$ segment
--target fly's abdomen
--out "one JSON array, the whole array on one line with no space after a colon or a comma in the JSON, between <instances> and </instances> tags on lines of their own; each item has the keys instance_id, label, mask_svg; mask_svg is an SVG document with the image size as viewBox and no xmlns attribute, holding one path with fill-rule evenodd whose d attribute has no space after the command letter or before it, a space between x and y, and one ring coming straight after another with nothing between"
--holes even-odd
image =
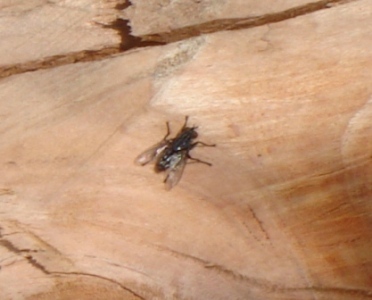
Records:
<instances>
[{"instance_id":1,"label":"fly's abdomen","mask_svg":"<svg viewBox=\"0 0 372 300\"><path fill-rule=\"evenodd\" d=\"M166 149L166 151L164 151L162 155L160 155L158 160L156 161L154 171L158 173L164 171L170 167L172 153L171 149Z\"/></svg>"}]
</instances>

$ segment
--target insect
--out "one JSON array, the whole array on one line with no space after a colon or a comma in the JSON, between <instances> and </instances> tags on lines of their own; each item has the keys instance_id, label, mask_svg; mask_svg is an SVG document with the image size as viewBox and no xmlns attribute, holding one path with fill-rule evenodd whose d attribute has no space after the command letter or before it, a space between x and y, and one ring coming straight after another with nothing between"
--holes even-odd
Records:
<instances>
[{"instance_id":1,"label":"insect","mask_svg":"<svg viewBox=\"0 0 372 300\"><path fill-rule=\"evenodd\" d=\"M196 126L191 127L187 127L188 116L186 116L184 124L176 136L172 139L168 139L170 132L169 122L166 122L167 131L166 134L161 141L146 150L135 159L136 164L145 165L151 162L155 162L154 169L156 173L165 172L165 177L164 181L166 190L169 190L175 186L180 180L187 162L191 160L197 163L201 163L210 166L213 164L196 158L191 157L189 153L192 149L198 145L209 147L215 147L215 144L209 144L199 141L193 141L198 137L197 128Z\"/></svg>"}]
</instances>

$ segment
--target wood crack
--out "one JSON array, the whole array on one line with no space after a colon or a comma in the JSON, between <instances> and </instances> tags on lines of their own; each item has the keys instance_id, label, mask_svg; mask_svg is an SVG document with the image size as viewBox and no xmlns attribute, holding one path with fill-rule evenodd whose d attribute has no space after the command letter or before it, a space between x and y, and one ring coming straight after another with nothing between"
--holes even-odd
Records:
<instances>
[{"instance_id":1,"label":"wood crack","mask_svg":"<svg viewBox=\"0 0 372 300\"><path fill-rule=\"evenodd\" d=\"M142 300L146 300L142 296L138 294L134 291L128 288L119 282L110 278L94 274L87 273L81 272L65 272L51 271L44 265L29 253L37 252L41 252L39 250L27 249L23 249L19 248L10 241L2 237L5 236L1 232L3 228L0 225L0 246L4 247L10 252L22 257L23 256L31 266L39 270L46 275L78 275L94 277L108 281L117 285L122 289L130 293L134 296ZM27 253L26 256L22 254ZM1 265L0 268L1 270Z\"/></svg>"},{"instance_id":2,"label":"wood crack","mask_svg":"<svg viewBox=\"0 0 372 300\"><path fill-rule=\"evenodd\" d=\"M270 240L269 234L268 233L265 229L263 225L263 223L257 216L255 212L252 207L248 205L248 209L250 212L252 217L256 222L261 231L264 236L266 240ZM259 239L256 237L251 233L255 238L257 240Z\"/></svg>"},{"instance_id":3,"label":"wood crack","mask_svg":"<svg viewBox=\"0 0 372 300\"><path fill-rule=\"evenodd\" d=\"M361 297L357 299L372 299L372 291L360 289L331 287L323 286L294 287L286 286L274 283L260 278L256 278L245 275L225 267L185 253L162 246L154 245L158 250L167 252L176 257L198 264L205 268L231 278L234 280L242 282L249 285L253 288L263 290L269 293L287 293L308 292L317 293L321 295L347 295L357 297L355 296Z\"/></svg>"},{"instance_id":4,"label":"wood crack","mask_svg":"<svg viewBox=\"0 0 372 300\"><path fill-rule=\"evenodd\" d=\"M0 246L2 246L8 250L9 251L15 254L19 254L23 252L19 249L9 241L5 239L1 239L0 242ZM2 237L0 234L0 238Z\"/></svg>"},{"instance_id":5,"label":"wood crack","mask_svg":"<svg viewBox=\"0 0 372 300\"><path fill-rule=\"evenodd\" d=\"M42 272L43 273L47 275L49 275L52 273L48 271L45 266L44 266L40 263L33 257L30 255L25 256L25 257L29 263L31 265Z\"/></svg>"},{"instance_id":6,"label":"wood crack","mask_svg":"<svg viewBox=\"0 0 372 300\"><path fill-rule=\"evenodd\" d=\"M121 37L121 41L119 45L95 50L84 50L46 57L42 59L16 64L0 66L0 79L12 76L18 74L52 68L76 63L97 61L109 58L116 54L137 48L162 45L179 41L202 35L221 31L245 29L279 22L315 12L329 8L333 6L353 2L359 0L323 0L292 8L284 11L251 18L243 18L221 19L175 29L171 31L139 36L134 36L130 34L131 30L127 20L118 19L111 24L102 27L116 30ZM117 6L118 10L128 5L123 3L123 6Z\"/></svg>"},{"instance_id":7,"label":"wood crack","mask_svg":"<svg viewBox=\"0 0 372 300\"><path fill-rule=\"evenodd\" d=\"M323 1L314 2L299 6L281 12L263 15L257 17L243 18L221 19L175 29L169 32L165 32L141 36L142 41L165 43L169 43L178 41L201 35L202 34L208 34L223 31L238 30L261 26L279 22L316 12L321 10L328 9L334 6L352 2L358 0L321 0Z\"/></svg>"},{"instance_id":8,"label":"wood crack","mask_svg":"<svg viewBox=\"0 0 372 300\"><path fill-rule=\"evenodd\" d=\"M27 254L29 255L24 256L24 257L30 265L39 270L46 275L78 275L94 277L108 281L117 285L122 289L130 293L139 299L146 300L134 291L128 288L119 282L115 280L102 276L88 273L80 272L67 272L49 271L47 268L31 255ZM37 250L25 249L19 249L8 240L2 239L0 241L0 245L4 247L11 252L19 255L22 253L38 252Z\"/></svg>"}]
</instances>

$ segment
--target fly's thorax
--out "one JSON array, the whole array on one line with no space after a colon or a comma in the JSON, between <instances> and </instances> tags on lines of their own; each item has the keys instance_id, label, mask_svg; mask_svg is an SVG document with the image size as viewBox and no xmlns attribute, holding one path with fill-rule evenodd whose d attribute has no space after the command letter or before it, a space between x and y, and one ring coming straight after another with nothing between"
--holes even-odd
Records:
<instances>
[{"instance_id":1,"label":"fly's thorax","mask_svg":"<svg viewBox=\"0 0 372 300\"><path fill-rule=\"evenodd\" d=\"M191 146L192 142L198 135L196 131L196 127L186 127L174 138L171 147L173 151L178 151L187 150L191 149Z\"/></svg>"},{"instance_id":2,"label":"fly's thorax","mask_svg":"<svg viewBox=\"0 0 372 300\"><path fill-rule=\"evenodd\" d=\"M159 157L159 158L155 164L155 172L157 172L158 173L175 167L181 159L183 159L188 150L176 151L171 151L173 150L168 148L166 151L164 151L163 155Z\"/></svg>"}]
</instances>

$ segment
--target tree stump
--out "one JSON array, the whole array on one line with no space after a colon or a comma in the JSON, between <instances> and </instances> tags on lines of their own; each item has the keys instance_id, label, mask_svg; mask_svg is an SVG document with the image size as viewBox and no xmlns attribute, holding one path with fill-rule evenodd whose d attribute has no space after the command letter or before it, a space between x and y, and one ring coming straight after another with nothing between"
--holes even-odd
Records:
<instances>
[{"instance_id":1,"label":"tree stump","mask_svg":"<svg viewBox=\"0 0 372 300\"><path fill-rule=\"evenodd\" d=\"M53 1L5 1L1 4L0 119L0 299L164 299L339 300L372 299L372 124L372 7L369 1L230 1L133 1L132 5L118 1ZM140 167L133 163L136 156L165 135L168 120L174 137L188 115L190 125L197 125L201 141L218 144L215 148L195 147L192 156L211 162L213 167L188 163L180 183L169 192L164 189L163 176L154 173L152 166Z\"/></svg>"}]
</instances>

